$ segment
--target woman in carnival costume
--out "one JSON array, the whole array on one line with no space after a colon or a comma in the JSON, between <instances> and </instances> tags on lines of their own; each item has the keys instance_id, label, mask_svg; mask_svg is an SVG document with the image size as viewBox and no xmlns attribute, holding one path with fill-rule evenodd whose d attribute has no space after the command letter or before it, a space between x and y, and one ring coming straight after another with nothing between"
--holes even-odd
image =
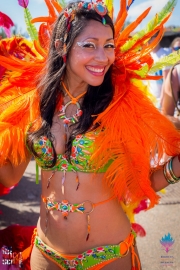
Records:
<instances>
[{"instance_id":1,"label":"woman in carnival costume","mask_svg":"<svg viewBox=\"0 0 180 270\"><path fill-rule=\"evenodd\" d=\"M148 9L126 28L122 30L131 2L120 1L120 11L114 25L111 18L113 8L110 0L106 5L100 0L94 3L80 2L69 3L64 10L56 0L46 1L50 16L37 18L30 21L30 15L27 5L28 1L21 1L25 10L26 18L33 40L33 44L17 36L1 43L1 65L7 69L0 87L1 94L0 99L0 141L1 157L0 180L3 185L12 186L20 180L32 155L41 168L42 196L39 221L33 235L31 248L15 258L15 262L23 260L31 253L31 270L48 269L114 269L129 270L141 269L135 241L136 234L133 228L133 213L143 199L149 199L149 209L158 203L159 196L155 193L170 184L177 183L180 179L180 136L171 122L158 112L149 99L140 80L155 79L148 73L160 68L164 63L154 66L150 53L159 41L163 33L163 26L169 17L175 1L169 1L161 13L150 22L147 28L130 37L131 33L148 13ZM160 161L164 153L172 157L163 166ZM172 63L178 60L178 55L174 54L165 60ZM147 41L157 32L159 33L154 42L148 45ZM41 22L38 34L32 23ZM149 165L153 161L154 166Z\"/></svg>"}]
</instances>

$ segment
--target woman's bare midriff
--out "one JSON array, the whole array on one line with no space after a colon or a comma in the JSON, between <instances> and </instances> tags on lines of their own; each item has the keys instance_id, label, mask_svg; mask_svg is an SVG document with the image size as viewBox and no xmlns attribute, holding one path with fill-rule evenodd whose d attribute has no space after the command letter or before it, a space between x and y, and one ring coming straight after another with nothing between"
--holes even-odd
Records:
<instances>
[{"instance_id":1,"label":"woman's bare midriff","mask_svg":"<svg viewBox=\"0 0 180 270\"><path fill-rule=\"evenodd\" d=\"M90 216L90 222L91 230L89 240L86 242L87 230L87 218L86 214L78 213L69 213L67 219L64 219L61 212L56 210L50 211L48 217L48 229L45 237L45 225L46 213L45 204L41 201L40 216L37 227L38 229L38 234L45 243L60 253L73 254L79 254L91 248L103 245L116 244L125 239L130 232L131 228L129 221L116 199L113 199L105 203L96 206ZM65 188L65 192L63 196L61 189L61 181L63 176L63 172L56 172L51 181L50 186L47 190L47 180L52 172L48 171L42 171L42 195L51 198L55 201L61 202L63 200L68 200L69 203L81 203L87 200L96 203L106 200L112 196L111 192L102 182L103 174L83 173L78 171L78 174L80 185L78 190L76 190L77 185L76 180L76 174L73 172L66 172ZM87 208L91 206L87 204Z\"/></svg>"}]
</instances>

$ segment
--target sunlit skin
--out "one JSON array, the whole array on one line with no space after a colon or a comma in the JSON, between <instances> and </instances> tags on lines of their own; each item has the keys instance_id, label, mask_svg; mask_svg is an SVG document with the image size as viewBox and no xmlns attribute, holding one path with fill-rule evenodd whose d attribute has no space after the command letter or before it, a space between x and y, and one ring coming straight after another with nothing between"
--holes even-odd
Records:
<instances>
[{"instance_id":1,"label":"sunlit skin","mask_svg":"<svg viewBox=\"0 0 180 270\"><path fill-rule=\"evenodd\" d=\"M65 77L65 81L68 85L69 91L75 96L87 89L87 85L99 86L103 82L105 74L109 68L113 63L115 58L114 49L114 45L113 34L111 29L109 25L104 25L101 23L93 20L88 22L87 26L84 29L75 40L70 52L68 55L66 73Z\"/></svg>"}]
</instances>

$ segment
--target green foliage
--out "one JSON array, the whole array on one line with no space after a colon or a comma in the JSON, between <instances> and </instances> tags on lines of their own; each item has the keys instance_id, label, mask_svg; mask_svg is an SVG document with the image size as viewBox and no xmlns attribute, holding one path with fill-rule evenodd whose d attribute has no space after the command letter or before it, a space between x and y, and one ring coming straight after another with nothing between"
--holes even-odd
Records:
<instances>
[{"instance_id":1,"label":"green foliage","mask_svg":"<svg viewBox=\"0 0 180 270\"><path fill-rule=\"evenodd\" d=\"M24 15L27 28L28 33L30 37L33 40L31 41L36 40L38 39L38 33L35 27L31 22L32 17L28 8L24 8Z\"/></svg>"}]
</instances>

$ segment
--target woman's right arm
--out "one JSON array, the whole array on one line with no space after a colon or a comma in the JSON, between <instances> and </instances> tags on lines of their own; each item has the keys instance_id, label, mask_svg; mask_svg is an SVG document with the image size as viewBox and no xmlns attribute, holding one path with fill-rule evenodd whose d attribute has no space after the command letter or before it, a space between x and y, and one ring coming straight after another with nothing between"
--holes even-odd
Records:
<instances>
[{"instance_id":1,"label":"woman's right arm","mask_svg":"<svg viewBox=\"0 0 180 270\"><path fill-rule=\"evenodd\" d=\"M5 187L9 187L13 186L19 182L23 175L29 162L30 162L31 157L29 156L26 161L22 162L21 164L16 166L12 164L13 163L9 160L7 160L6 164L1 167L0 168L0 183L4 185Z\"/></svg>"}]
</instances>

